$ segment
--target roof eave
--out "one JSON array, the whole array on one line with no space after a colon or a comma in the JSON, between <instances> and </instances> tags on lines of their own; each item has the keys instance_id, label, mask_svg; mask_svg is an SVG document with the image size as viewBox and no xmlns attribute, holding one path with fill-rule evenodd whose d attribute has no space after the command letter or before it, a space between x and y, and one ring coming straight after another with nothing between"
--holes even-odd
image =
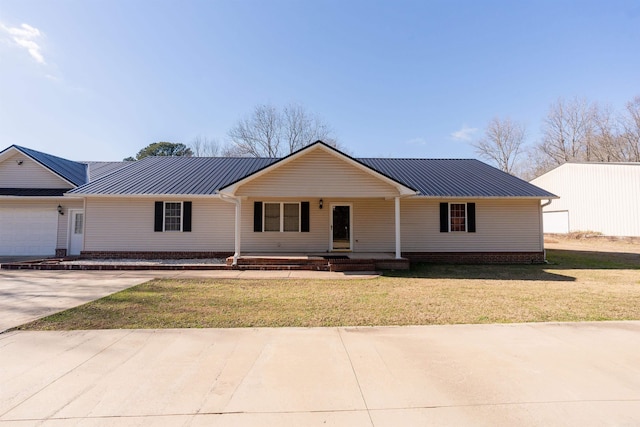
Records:
<instances>
[{"instance_id":1,"label":"roof eave","mask_svg":"<svg viewBox=\"0 0 640 427\"><path fill-rule=\"evenodd\" d=\"M70 193L68 192L63 195L66 197L93 198L164 198L220 198L220 194L179 194L161 193L147 194L149 193L141 194L120 194L112 193L108 194L86 193Z\"/></svg>"},{"instance_id":2,"label":"roof eave","mask_svg":"<svg viewBox=\"0 0 640 427\"><path fill-rule=\"evenodd\" d=\"M447 195L417 195L412 198L431 199L454 199L458 200L467 199L482 199L495 200L499 199L520 200L542 200L559 199L560 197L555 195L547 196L494 196L472 195L459 196Z\"/></svg>"}]
</instances>

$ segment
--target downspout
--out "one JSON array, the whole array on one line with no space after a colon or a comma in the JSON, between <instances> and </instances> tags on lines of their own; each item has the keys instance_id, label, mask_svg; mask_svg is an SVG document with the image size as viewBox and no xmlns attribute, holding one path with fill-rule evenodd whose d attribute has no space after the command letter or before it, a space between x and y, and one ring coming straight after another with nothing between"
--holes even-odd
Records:
<instances>
[{"instance_id":1,"label":"downspout","mask_svg":"<svg viewBox=\"0 0 640 427\"><path fill-rule=\"evenodd\" d=\"M540 218L541 222L540 223L542 227L541 240L541 246L543 249L543 259L544 263L548 263L546 256L546 250L544 246L544 239L543 212L543 208L550 205L551 204L553 200L548 198L547 202L540 205Z\"/></svg>"},{"instance_id":2,"label":"downspout","mask_svg":"<svg viewBox=\"0 0 640 427\"><path fill-rule=\"evenodd\" d=\"M237 266L238 260L240 256L241 238L240 234L241 208L241 200L235 197L220 193L218 193L220 199L226 202L235 204L235 239L234 252L232 266Z\"/></svg>"}]
</instances>

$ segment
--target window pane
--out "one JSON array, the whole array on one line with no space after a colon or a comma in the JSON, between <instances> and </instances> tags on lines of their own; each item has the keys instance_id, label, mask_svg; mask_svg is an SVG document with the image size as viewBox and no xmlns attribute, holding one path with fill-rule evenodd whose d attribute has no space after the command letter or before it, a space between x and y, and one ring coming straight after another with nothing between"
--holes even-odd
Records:
<instances>
[{"instance_id":1,"label":"window pane","mask_svg":"<svg viewBox=\"0 0 640 427\"><path fill-rule=\"evenodd\" d=\"M466 231L466 204L451 204L450 209L451 231Z\"/></svg>"},{"instance_id":2,"label":"window pane","mask_svg":"<svg viewBox=\"0 0 640 427\"><path fill-rule=\"evenodd\" d=\"M284 203L284 231L299 232L299 203Z\"/></svg>"},{"instance_id":3,"label":"window pane","mask_svg":"<svg viewBox=\"0 0 640 427\"><path fill-rule=\"evenodd\" d=\"M180 202L166 202L165 205L165 231L181 231L181 208L182 206Z\"/></svg>"},{"instance_id":4,"label":"window pane","mask_svg":"<svg viewBox=\"0 0 640 427\"><path fill-rule=\"evenodd\" d=\"M265 203L264 206L265 215L264 220L264 231L280 231L280 203Z\"/></svg>"},{"instance_id":5,"label":"window pane","mask_svg":"<svg viewBox=\"0 0 640 427\"><path fill-rule=\"evenodd\" d=\"M83 214L81 213L76 213L75 216L74 234L82 234L83 230Z\"/></svg>"}]
</instances>

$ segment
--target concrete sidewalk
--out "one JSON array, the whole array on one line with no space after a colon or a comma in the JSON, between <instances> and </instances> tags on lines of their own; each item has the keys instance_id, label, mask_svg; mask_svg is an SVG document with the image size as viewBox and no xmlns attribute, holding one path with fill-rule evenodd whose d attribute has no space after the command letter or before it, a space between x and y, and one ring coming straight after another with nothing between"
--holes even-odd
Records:
<instances>
[{"instance_id":1,"label":"concrete sidewalk","mask_svg":"<svg viewBox=\"0 0 640 427\"><path fill-rule=\"evenodd\" d=\"M163 330L123 330L52 332L13 332L0 335L0 425L89 426L303 426L310 425L357 426L571 426L640 425L640 322L606 322L598 323L436 326L420 327Z\"/></svg>"}]
</instances>

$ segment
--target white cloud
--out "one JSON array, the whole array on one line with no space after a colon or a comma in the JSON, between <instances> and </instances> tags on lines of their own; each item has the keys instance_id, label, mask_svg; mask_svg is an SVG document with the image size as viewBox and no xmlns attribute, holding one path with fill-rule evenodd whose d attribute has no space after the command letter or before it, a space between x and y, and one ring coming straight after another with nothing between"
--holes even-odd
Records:
<instances>
[{"instance_id":1,"label":"white cloud","mask_svg":"<svg viewBox=\"0 0 640 427\"><path fill-rule=\"evenodd\" d=\"M41 38L42 34L38 29L27 24L23 24L19 27L10 27L0 24L0 28L10 35L15 44L27 50L31 57L37 62L41 64L46 64L45 60L42 54L42 49L37 40Z\"/></svg>"},{"instance_id":2,"label":"white cloud","mask_svg":"<svg viewBox=\"0 0 640 427\"><path fill-rule=\"evenodd\" d=\"M461 129L458 130L450 134L451 138L455 140L466 141L470 141L473 137L473 136L478 130L478 128L475 128L469 127L465 124L464 124Z\"/></svg>"}]
</instances>

